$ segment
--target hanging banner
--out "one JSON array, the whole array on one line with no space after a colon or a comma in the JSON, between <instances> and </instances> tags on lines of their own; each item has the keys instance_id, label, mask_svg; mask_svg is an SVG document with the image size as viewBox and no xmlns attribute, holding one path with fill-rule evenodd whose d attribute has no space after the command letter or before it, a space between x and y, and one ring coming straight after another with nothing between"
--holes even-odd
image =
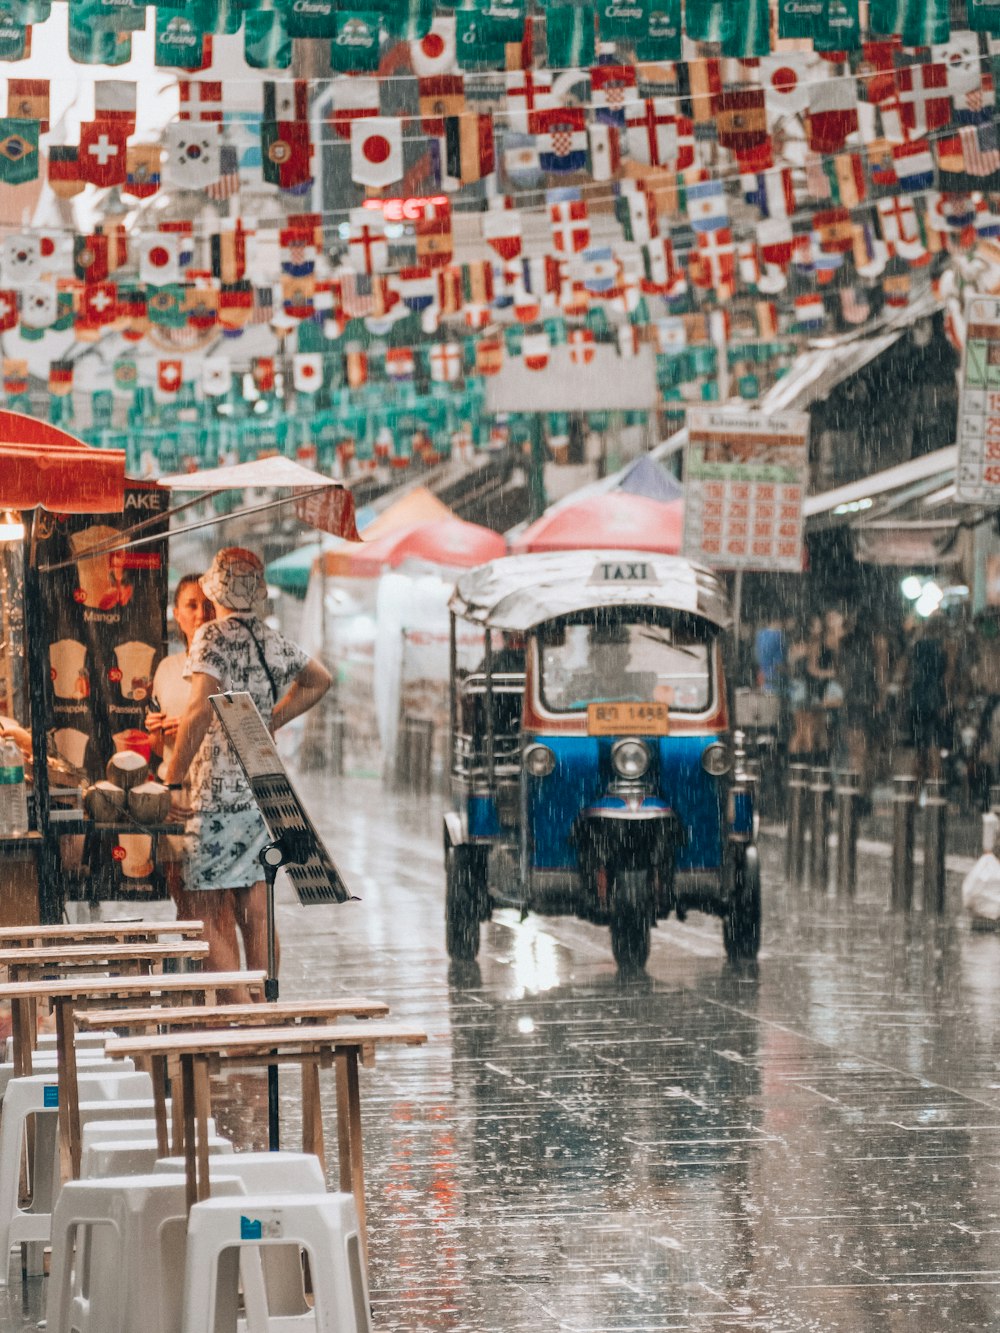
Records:
<instances>
[{"instance_id":1,"label":"hanging banner","mask_svg":"<svg viewBox=\"0 0 1000 1333\"><path fill-rule=\"evenodd\" d=\"M791 413L768 417L732 414L721 410L691 409L688 413L688 441L685 454L684 483L685 513L683 555L720 570L802 571L803 505L808 483L808 413Z\"/></svg>"},{"instance_id":2,"label":"hanging banner","mask_svg":"<svg viewBox=\"0 0 1000 1333\"><path fill-rule=\"evenodd\" d=\"M48 627L52 714L46 722L59 756L92 781L103 778L109 757L118 750L135 749L148 754L149 737L145 730L145 717L150 708L153 673L164 651L167 586L167 541L125 551L89 555L141 520L150 519L169 508L169 491L150 483L127 482L122 515L39 516L39 564L74 562L41 577L45 623ZM167 531L167 521L144 529L143 536Z\"/></svg>"},{"instance_id":3,"label":"hanging banner","mask_svg":"<svg viewBox=\"0 0 1000 1333\"><path fill-rule=\"evenodd\" d=\"M992 506L1000 504L1000 299L971 294L966 301L965 314L967 331L963 358L958 425L957 497L961 501Z\"/></svg>"}]
</instances>

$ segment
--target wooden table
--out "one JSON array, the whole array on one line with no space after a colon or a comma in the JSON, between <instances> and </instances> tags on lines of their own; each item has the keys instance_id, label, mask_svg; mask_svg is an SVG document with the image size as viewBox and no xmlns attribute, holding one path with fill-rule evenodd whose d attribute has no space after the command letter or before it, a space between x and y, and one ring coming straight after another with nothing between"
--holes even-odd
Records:
<instances>
[{"instance_id":1,"label":"wooden table","mask_svg":"<svg viewBox=\"0 0 1000 1333\"><path fill-rule=\"evenodd\" d=\"M370 1060L379 1044L423 1045L427 1039L424 1031L398 1024L368 1021L346 1024L179 1032L109 1040L104 1048L109 1056L131 1057L151 1070L159 1122L165 1123L167 1061L177 1058L181 1069L185 1169L188 1207L210 1195L207 1123L211 1111L209 1075L221 1067L265 1067L276 1064L298 1063L303 1071L303 1150L325 1159L318 1073L320 1066L335 1065L340 1188L355 1195L363 1244L366 1253L364 1174L358 1071L359 1059Z\"/></svg>"},{"instance_id":2,"label":"wooden table","mask_svg":"<svg viewBox=\"0 0 1000 1333\"><path fill-rule=\"evenodd\" d=\"M342 997L334 1000L268 1002L262 1004L239 1004L179 1006L108 1010L77 1014L77 1026L86 1028L109 1027L130 1031L175 1031L180 1028L198 1028L202 1029L262 1026L293 1026L300 1023L330 1023L345 1017L364 1019L385 1017L390 1011L386 1003L365 998ZM175 1155L184 1155L183 1098L175 1095L173 1099L172 1150ZM173 1080L178 1063L168 1061L168 1075ZM161 1156L168 1152L166 1141L158 1140Z\"/></svg>"},{"instance_id":3,"label":"wooden table","mask_svg":"<svg viewBox=\"0 0 1000 1333\"><path fill-rule=\"evenodd\" d=\"M42 946L23 948L0 948L0 966L7 969L11 981L31 979L43 974L58 975L67 971L84 968L129 971L133 974L149 973L155 965L168 959L193 960L207 957L209 944L201 940L186 940L178 943L148 942L121 943L63 944L52 942Z\"/></svg>"},{"instance_id":4,"label":"wooden table","mask_svg":"<svg viewBox=\"0 0 1000 1333\"><path fill-rule=\"evenodd\" d=\"M136 977L82 976L14 982L0 985L0 1000L11 1002L15 1075L31 1075L35 1034L35 1005L42 1001L55 1010L57 1034L57 1073L59 1088L61 1158L64 1177L79 1177L81 1148L77 1070L74 1044L77 1014L79 1010L120 1006L133 998L146 1007L155 995L168 1005L171 1000L191 1002L202 999L214 1004L220 991L239 985L263 996L265 972L198 972ZM166 1143L164 1106L162 1143Z\"/></svg>"},{"instance_id":5,"label":"wooden table","mask_svg":"<svg viewBox=\"0 0 1000 1333\"><path fill-rule=\"evenodd\" d=\"M177 935L183 938L197 938L203 934L203 922L194 920L156 921L108 921L71 924L9 926L0 927L0 946L13 947L37 947L52 941L86 944L102 941L109 942L150 941L165 935Z\"/></svg>"}]
</instances>

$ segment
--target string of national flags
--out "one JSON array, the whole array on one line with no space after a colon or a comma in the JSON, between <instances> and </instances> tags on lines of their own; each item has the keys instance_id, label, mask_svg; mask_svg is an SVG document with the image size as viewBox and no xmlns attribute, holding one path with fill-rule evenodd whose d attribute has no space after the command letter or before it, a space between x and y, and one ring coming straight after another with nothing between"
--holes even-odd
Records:
<instances>
[{"instance_id":1,"label":"string of national flags","mask_svg":"<svg viewBox=\"0 0 1000 1333\"><path fill-rule=\"evenodd\" d=\"M782 347L771 359L778 370L799 337L864 328L907 303L915 286L938 282L956 258L1000 239L1000 158L993 82L1000 6L969 0L968 29L952 29L944 0L795 0L689 0L686 6L574 5L534 12L497 0L443 14L414 1L367 14L379 30L374 58L342 9L321 2L253 11L211 1L185 9L155 8L157 64L182 69L179 118L156 143L136 141L136 84L124 79L94 81L94 113L73 144L52 144L48 81L10 78L0 133L0 180L16 187L43 176L58 196L71 200L88 187L117 191L117 213L86 234L25 229L0 245L0 330L36 340L71 329L84 346L114 335L137 347L146 378L167 398L193 373L205 397L223 398L252 363L238 344L248 326L269 323L291 361L296 393L352 389L405 367L442 384L497 372L508 355L540 370L562 344L583 359L599 342L612 342L624 358L652 346L667 397L713 373L728 344ZM211 73L211 35L242 26L257 68L282 69L283 57L263 62L264 34L332 40L334 78L261 80L260 111L246 112ZM86 64L77 32L86 26L103 55L146 22L144 5L70 3L70 53ZM285 214L278 222L242 214L242 196L260 183L273 186ZM157 223L148 203L162 189L191 199L191 219ZM191 369L184 358L158 354L184 332L214 352ZM48 0L5 0L11 27L47 18ZM54 396L73 389L73 357L59 356L49 381ZM181 41L183 24L200 30L199 42ZM18 59L7 46L0 23L0 59ZM205 223L205 199L218 206L215 221Z\"/></svg>"}]
</instances>

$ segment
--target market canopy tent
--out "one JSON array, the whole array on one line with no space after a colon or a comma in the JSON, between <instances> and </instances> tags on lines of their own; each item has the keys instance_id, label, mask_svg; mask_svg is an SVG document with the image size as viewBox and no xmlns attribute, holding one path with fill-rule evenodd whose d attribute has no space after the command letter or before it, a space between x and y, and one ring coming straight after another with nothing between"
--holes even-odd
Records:
<instances>
[{"instance_id":1,"label":"market canopy tent","mask_svg":"<svg viewBox=\"0 0 1000 1333\"><path fill-rule=\"evenodd\" d=\"M548 511L521 533L511 545L514 554L549 551L565 551L583 548L643 550L676 555L681 551L684 506L681 499L665 503L625 491L611 491L574 503L564 504Z\"/></svg>"},{"instance_id":2,"label":"market canopy tent","mask_svg":"<svg viewBox=\"0 0 1000 1333\"><path fill-rule=\"evenodd\" d=\"M125 479L125 452L117 449L104 450L92 448L65 432L37 419L6 411L0 411L0 507L15 510L29 510L39 507L58 513L121 513L124 507Z\"/></svg>"},{"instance_id":3,"label":"market canopy tent","mask_svg":"<svg viewBox=\"0 0 1000 1333\"><path fill-rule=\"evenodd\" d=\"M337 573L347 577L376 577L386 567L395 568L410 560L452 569L473 567L506 555L505 538L490 529L470 523L452 515L442 520L419 524L396 532L389 532L374 541L365 540L360 545L329 553L337 563Z\"/></svg>"},{"instance_id":4,"label":"market canopy tent","mask_svg":"<svg viewBox=\"0 0 1000 1333\"><path fill-rule=\"evenodd\" d=\"M439 523L456 519L454 512L423 485L409 491L387 507L371 522L365 526L363 541L366 548L372 543L395 534L409 531L423 525ZM366 577L368 573L360 572L352 566L350 554L344 547L324 552L320 571L324 577Z\"/></svg>"}]
</instances>

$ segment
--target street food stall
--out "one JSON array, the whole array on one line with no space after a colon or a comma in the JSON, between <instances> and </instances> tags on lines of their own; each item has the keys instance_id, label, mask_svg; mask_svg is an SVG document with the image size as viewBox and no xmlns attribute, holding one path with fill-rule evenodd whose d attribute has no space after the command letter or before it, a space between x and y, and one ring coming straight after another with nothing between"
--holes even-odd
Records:
<instances>
[{"instance_id":1,"label":"street food stall","mask_svg":"<svg viewBox=\"0 0 1000 1333\"><path fill-rule=\"evenodd\" d=\"M0 896L0 923L58 919L67 895L144 901L162 894L157 875L157 838L165 832L169 800L150 778L151 748L145 720L151 704L153 675L166 649L167 540L171 519L214 491L250 488L288 493L241 511L248 513L292 503L300 520L356 542L353 499L342 486L286 458L273 457L242 465L166 479L165 484L127 480L123 451L93 449L45 423L0 411L0 717L30 733L27 768L31 784L31 830L0 839L0 857L5 863L4 894ZM183 532L219 522L214 514L172 531ZM173 490L194 492L196 497L171 506Z\"/></svg>"}]
</instances>

